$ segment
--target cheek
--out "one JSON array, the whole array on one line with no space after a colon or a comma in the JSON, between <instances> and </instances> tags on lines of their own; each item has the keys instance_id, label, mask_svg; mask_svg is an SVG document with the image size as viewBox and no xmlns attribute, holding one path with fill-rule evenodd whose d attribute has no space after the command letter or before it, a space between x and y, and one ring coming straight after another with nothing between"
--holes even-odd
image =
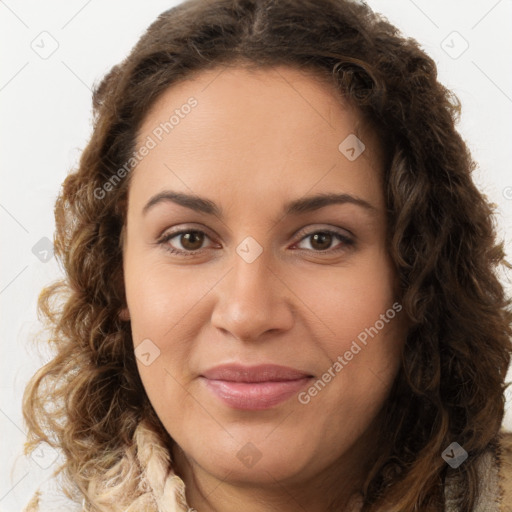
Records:
<instances>
[{"instance_id":1,"label":"cheek","mask_svg":"<svg viewBox=\"0 0 512 512\"><path fill-rule=\"evenodd\" d=\"M372 426L388 397L400 364L400 351L403 340L402 322L391 306L388 318L389 324L381 320L375 328L375 318L369 327L361 328L360 320L355 320L348 317L339 319L339 335L335 343L324 345L324 349L332 362L325 365L317 374L317 379L298 396L299 408L303 416L303 422L316 427L311 443L324 448L318 453L327 460L354 443L359 436ZM359 340L364 339L364 343Z\"/></svg>"},{"instance_id":2,"label":"cheek","mask_svg":"<svg viewBox=\"0 0 512 512\"><path fill-rule=\"evenodd\" d=\"M294 281L294 291L314 314L315 322L318 328L315 338L333 359L350 348L351 342L360 335L363 339L367 331L378 322L377 328L384 335L391 328L397 313L391 308L395 301L393 290L395 276L391 263L381 251L375 250L367 253L352 265L316 269L314 273L304 273L301 278ZM383 325L382 314L387 321Z\"/></svg>"},{"instance_id":3,"label":"cheek","mask_svg":"<svg viewBox=\"0 0 512 512\"><path fill-rule=\"evenodd\" d=\"M130 311L132 336L136 355L141 353L140 347L146 346L145 352L150 354L151 358L150 364L146 364L144 357L137 357L138 370L148 397L160 419L167 425L188 421L187 416L193 407L190 394L185 391L193 376L190 372L188 363L194 350L194 341L197 337L199 322L194 320L197 305L208 290L208 283L200 283L199 279L192 279L183 272L171 271L160 264L155 264L145 273L132 271L132 276L127 288L127 298ZM182 417L176 415L178 410Z\"/></svg>"},{"instance_id":4,"label":"cheek","mask_svg":"<svg viewBox=\"0 0 512 512\"><path fill-rule=\"evenodd\" d=\"M302 404L309 403L311 415L319 414L321 409L350 412L351 421L365 423L365 418L371 418L386 398L400 364L400 353L405 337L401 312L402 307L395 299L393 288L395 276L390 262L379 250L362 258L352 267L330 269L323 274L319 272L298 282L297 294L307 298L307 304L316 315L314 325L318 326L313 335L318 347L322 348L323 357L316 374L320 379L302 395Z\"/></svg>"},{"instance_id":5,"label":"cheek","mask_svg":"<svg viewBox=\"0 0 512 512\"><path fill-rule=\"evenodd\" d=\"M127 265L126 294L133 329L137 334L135 343L146 337L153 337L161 343L165 340L176 339L174 332L181 329L188 324L188 315L219 279L198 267L192 269L186 266L173 268L160 261L148 261L143 268Z\"/></svg>"}]
</instances>

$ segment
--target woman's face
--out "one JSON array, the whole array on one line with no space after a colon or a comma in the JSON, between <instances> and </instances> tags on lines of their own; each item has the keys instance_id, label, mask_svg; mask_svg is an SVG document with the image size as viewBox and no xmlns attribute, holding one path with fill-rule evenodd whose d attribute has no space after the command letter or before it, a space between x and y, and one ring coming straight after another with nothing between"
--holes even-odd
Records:
<instances>
[{"instance_id":1,"label":"woman's face","mask_svg":"<svg viewBox=\"0 0 512 512\"><path fill-rule=\"evenodd\" d=\"M299 482L338 464L344 466L361 463L377 426L376 421L398 370L400 349L405 338L402 308L394 296L396 277L385 247L385 206L381 177L383 171L378 139L362 127L357 113L343 104L332 87L293 68L278 67L255 71L238 68L208 70L168 89L145 118L138 137L139 162L131 177L124 254L124 269L127 305L122 317L130 319L139 372L154 409L192 467L217 478L243 482Z\"/></svg>"}]
</instances>

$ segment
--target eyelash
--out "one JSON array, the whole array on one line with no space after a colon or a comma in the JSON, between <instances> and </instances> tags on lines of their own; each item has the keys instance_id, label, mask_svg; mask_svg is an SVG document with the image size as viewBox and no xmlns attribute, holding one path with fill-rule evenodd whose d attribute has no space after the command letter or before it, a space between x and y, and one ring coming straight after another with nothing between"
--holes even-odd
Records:
<instances>
[{"instance_id":1,"label":"eyelash","mask_svg":"<svg viewBox=\"0 0 512 512\"><path fill-rule=\"evenodd\" d=\"M210 238L205 232L199 229L185 229L176 232L165 234L156 243L162 245L164 249L172 254L180 255L185 257L194 256L205 250L201 249L193 251L185 251L177 249L169 245L168 242L172 239L181 235L191 233L199 233L204 235L208 238ZM316 230L304 235L297 243L301 242L305 239L317 233L328 234L332 235L342 242L342 246L337 249L329 249L321 251L317 251L310 249L298 249L316 253L317 254L336 253L343 250L347 247L351 247L355 245L355 241L352 239L336 231L326 229L324 230Z\"/></svg>"}]
</instances>

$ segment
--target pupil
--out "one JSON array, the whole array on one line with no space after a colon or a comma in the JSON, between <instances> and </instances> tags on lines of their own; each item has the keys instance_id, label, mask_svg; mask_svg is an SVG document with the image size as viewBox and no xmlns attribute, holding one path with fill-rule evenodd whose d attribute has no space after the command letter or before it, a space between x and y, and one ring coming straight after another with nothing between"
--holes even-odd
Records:
<instances>
[{"instance_id":1,"label":"pupil","mask_svg":"<svg viewBox=\"0 0 512 512\"><path fill-rule=\"evenodd\" d=\"M318 233L313 235L313 239L312 246L315 247L316 242L320 241L321 246L323 241L324 245L325 246L316 247L317 248L321 250L323 250L329 248L332 239L332 235L328 233ZM327 241L327 244L324 243Z\"/></svg>"},{"instance_id":2,"label":"pupil","mask_svg":"<svg viewBox=\"0 0 512 512\"><path fill-rule=\"evenodd\" d=\"M182 236L182 243L183 247L184 247L191 250L195 250L200 248L202 244L201 234L197 232L191 232L183 235ZM196 242L196 246L194 246L194 242ZM197 241L199 241L199 243L197 246Z\"/></svg>"}]
</instances>

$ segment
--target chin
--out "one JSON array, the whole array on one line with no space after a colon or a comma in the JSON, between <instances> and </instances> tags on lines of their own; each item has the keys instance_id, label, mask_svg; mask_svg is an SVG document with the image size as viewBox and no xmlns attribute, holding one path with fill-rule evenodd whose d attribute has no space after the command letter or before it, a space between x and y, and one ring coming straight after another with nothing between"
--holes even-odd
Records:
<instances>
[{"instance_id":1,"label":"chin","mask_svg":"<svg viewBox=\"0 0 512 512\"><path fill-rule=\"evenodd\" d=\"M291 483L308 477L307 473L312 475L321 468L316 467L315 460L315 451L312 447L308 448L302 441L289 436L286 444L286 436L282 437L277 436L275 432L264 442L263 438L268 435L267 430L263 436L260 428L254 427L254 438L248 431L242 436L238 430L235 443L232 438L214 440L214 436L210 437L210 446L206 448L196 446L190 451L190 455L201 468L221 480L228 479L241 485L265 485L274 484L279 481ZM262 438L259 442L250 440Z\"/></svg>"}]
</instances>

